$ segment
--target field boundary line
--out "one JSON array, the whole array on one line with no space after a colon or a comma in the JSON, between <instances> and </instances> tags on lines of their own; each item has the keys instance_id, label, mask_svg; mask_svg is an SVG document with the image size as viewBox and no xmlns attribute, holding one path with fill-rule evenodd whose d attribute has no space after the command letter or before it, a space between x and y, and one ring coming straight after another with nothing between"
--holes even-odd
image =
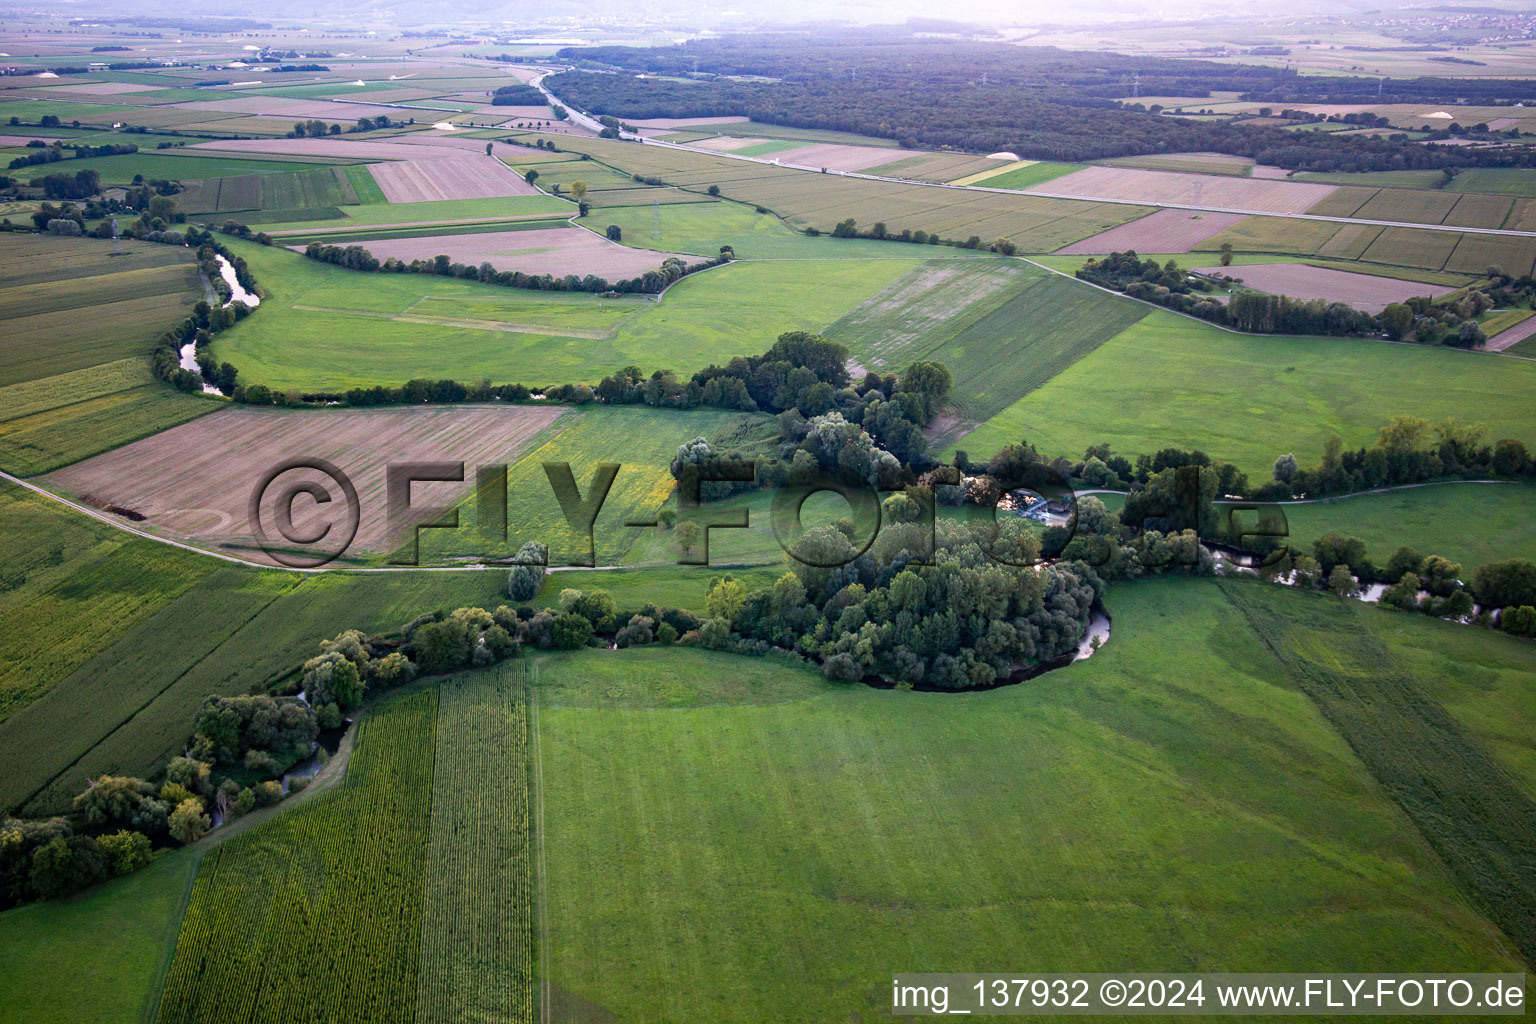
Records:
<instances>
[{"instance_id":1,"label":"field boundary line","mask_svg":"<svg viewBox=\"0 0 1536 1024\"><path fill-rule=\"evenodd\" d=\"M544 814L544 794L541 728L538 698L540 661L536 659L533 664L533 685L528 688L533 742L532 760L534 765L535 825L537 840L535 861L537 874L536 897L539 906L540 998L540 1018L543 1024L551 1024L550 973L550 953L548 937L548 909Z\"/></svg>"},{"instance_id":2,"label":"field boundary line","mask_svg":"<svg viewBox=\"0 0 1536 1024\"><path fill-rule=\"evenodd\" d=\"M144 1003L141 1024L153 1024L158 1018L166 980L175 955L181 929L206 849L193 854L185 868L186 876L176 910L168 927L168 933L162 941L161 952L157 962L152 991Z\"/></svg>"}]
</instances>

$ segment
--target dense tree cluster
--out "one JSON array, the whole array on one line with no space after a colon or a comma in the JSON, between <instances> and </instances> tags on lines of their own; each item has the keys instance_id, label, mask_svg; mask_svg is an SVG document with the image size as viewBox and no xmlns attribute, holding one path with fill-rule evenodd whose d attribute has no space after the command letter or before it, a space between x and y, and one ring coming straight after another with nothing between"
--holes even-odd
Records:
<instances>
[{"instance_id":1,"label":"dense tree cluster","mask_svg":"<svg viewBox=\"0 0 1536 1024\"><path fill-rule=\"evenodd\" d=\"M523 84L500 87L494 91L492 98L492 106L529 106L544 105L547 101L543 93L535 87Z\"/></svg>"},{"instance_id":2,"label":"dense tree cluster","mask_svg":"<svg viewBox=\"0 0 1536 1024\"><path fill-rule=\"evenodd\" d=\"M1274 465L1273 480L1256 487L1248 496L1263 501L1287 500L1293 497L1322 496L1443 479L1473 477L1536 478L1536 462L1521 441L1503 438L1489 444L1484 423L1463 424L1449 418L1436 423L1408 415L1399 415L1380 431L1374 445L1346 451L1338 434L1327 439L1320 463L1310 468L1299 467L1295 454L1281 454Z\"/></svg>"},{"instance_id":3,"label":"dense tree cluster","mask_svg":"<svg viewBox=\"0 0 1536 1024\"><path fill-rule=\"evenodd\" d=\"M766 33L695 40L671 47L584 47L560 52L585 70L551 76L546 83L557 95L589 110L631 119L744 115L765 123L843 131L894 139L905 145L987 152L1005 150L1030 158L1074 161L1173 151L1218 151L1293 169L1322 171L1433 168L1452 166L1529 166L1531 155L1521 148L1427 147L1398 138L1289 132L1280 128L1171 117L1114 99L1131 94L1135 75L1145 95L1205 96L1216 90L1233 90L1264 99L1309 99L1333 85L1353 96L1361 80L1300 77L1291 69L950 40L917 40L902 31L818 31L814 34ZM1420 93L1450 104L1466 94L1461 80L1420 79ZM1489 81L1482 101L1528 99L1532 84ZM1378 80L1370 79L1373 103ZM640 79L635 71L659 73Z\"/></svg>"}]
</instances>

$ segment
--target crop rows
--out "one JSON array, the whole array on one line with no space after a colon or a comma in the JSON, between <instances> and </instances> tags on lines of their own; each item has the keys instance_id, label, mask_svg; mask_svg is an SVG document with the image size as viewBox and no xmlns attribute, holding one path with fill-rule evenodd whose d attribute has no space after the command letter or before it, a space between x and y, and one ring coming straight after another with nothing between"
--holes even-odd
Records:
<instances>
[{"instance_id":1,"label":"crop rows","mask_svg":"<svg viewBox=\"0 0 1536 1024\"><path fill-rule=\"evenodd\" d=\"M532 896L529 813L527 708L523 667L508 663L496 669L465 674L444 681L439 689L435 775L425 889L416 1018L417 1024L462 1024L484 1021L530 1024L533 1019Z\"/></svg>"},{"instance_id":2,"label":"crop rows","mask_svg":"<svg viewBox=\"0 0 1536 1024\"><path fill-rule=\"evenodd\" d=\"M1408 815L1463 888L1529 959L1536 950L1536 888L1529 866L1536 862L1536 806L1504 769L1450 716L1422 681L1405 669L1359 618L1369 612L1308 594L1263 592L1254 585L1226 584L1222 587L1299 689L1304 692L1350 745L1372 775Z\"/></svg>"},{"instance_id":3,"label":"crop rows","mask_svg":"<svg viewBox=\"0 0 1536 1024\"><path fill-rule=\"evenodd\" d=\"M433 768L435 692L425 688L395 696L369 713L358 727L355 750L344 786L233 838L204 861L185 918L158 1012L160 1022L283 1022L362 1021L379 1024L414 1020Z\"/></svg>"}]
</instances>

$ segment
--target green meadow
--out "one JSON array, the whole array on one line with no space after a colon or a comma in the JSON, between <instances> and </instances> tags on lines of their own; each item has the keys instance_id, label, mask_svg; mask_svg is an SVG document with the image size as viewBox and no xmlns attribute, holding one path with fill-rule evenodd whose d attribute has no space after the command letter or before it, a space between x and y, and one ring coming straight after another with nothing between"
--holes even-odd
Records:
<instances>
[{"instance_id":1,"label":"green meadow","mask_svg":"<svg viewBox=\"0 0 1536 1024\"><path fill-rule=\"evenodd\" d=\"M1385 961L1407 971L1443 963L1513 970L1520 960L1501 935L1468 904L1452 877L1340 736L1261 644L1219 584L1174 579L1115 588L1109 599L1115 634L1094 658L1019 686L972 694L907 693L833 684L797 665L684 650L590 651L536 662L536 753L541 792L551 1004L584 1009L584 1019L871 1019L886 1011L893 963L931 971L969 971L1002 957L1040 969L1363 970ZM1529 671L1512 642L1483 634L1453 656ZM1416 634L1434 626L1364 608L1361 613ZM1326 595L1277 595L1314 603L1325 624L1340 606Z\"/></svg>"},{"instance_id":2,"label":"green meadow","mask_svg":"<svg viewBox=\"0 0 1536 1024\"><path fill-rule=\"evenodd\" d=\"M337 208L343 217L262 224L260 229L268 232L335 227L395 225L439 221L493 220L540 214L573 214L576 208L570 202L549 196L535 195L472 199L457 199L412 203L391 204L382 202L382 191L375 200L366 183L358 187L364 175L349 173L349 180L360 199L366 200L360 205L342 205Z\"/></svg>"},{"instance_id":3,"label":"green meadow","mask_svg":"<svg viewBox=\"0 0 1536 1024\"><path fill-rule=\"evenodd\" d=\"M1513 558L1536 560L1536 487L1516 484L1482 484L1453 482L1376 494L1365 494L1322 502L1283 506L1292 545L1309 551L1313 540L1328 532L1360 538L1377 564L1384 564L1399 547L1407 546L1423 554L1436 554L1463 565L1467 574L1483 563Z\"/></svg>"},{"instance_id":4,"label":"green meadow","mask_svg":"<svg viewBox=\"0 0 1536 1024\"><path fill-rule=\"evenodd\" d=\"M0 1006L0 1024L68 1024L88 1020L111 1024L134 1024L151 1019L200 857L191 851L174 853L131 875L111 880L68 899L19 907L0 914L0 974L12 981ZM19 979L71 978L68 985L19 983Z\"/></svg>"},{"instance_id":5,"label":"green meadow","mask_svg":"<svg viewBox=\"0 0 1536 1024\"><path fill-rule=\"evenodd\" d=\"M1274 458L1291 451L1307 465L1318 461L1329 434L1339 433L1347 447L1367 446L1394 415L1409 414L1436 421L1449 417L1486 423L1491 439L1511 437L1536 445L1536 408L1528 399L1536 380L1536 364L1460 351L1347 339L1244 336L1156 309L957 442L974 457L987 457L1003 446L1025 438L1051 454L1079 458L1087 445L1106 442L1121 454L1149 454L1166 447L1195 448L1241 467L1255 482L1269 478Z\"/></svg>"},{"instance_id":6,"label":"green meadow","mask_svg":"<svg viewBox=\"0 0 1536 1024\"><path fill-rule=\"evenodd\" d=\"M662 205L659 209L659 235L657 231L658 213L648 204L629 207L607 207L595 209L580 222L596 231L604 231L610 224L621 228L623 244L638 248L715 256L723 246L731 246L740 259L840 258L913 258L954 255L958 250L942 248L926 249L914 245L868 239L839 239L826 236L813 238L791 228L773 214L756 212L751 205L719 200L715 202Z\"/></svg>"},{"instance_id":7,"label":"green meadow","mask_svg":"<svg viewBox=\"0 0 1536 1024\"><path fill-rule=\"evenodd\" d=\"M211 347L215 358L238 366L242 382L311 390L378 384L397 385L416 377L548 384L590 382L627 365L690 372L707 364L767 350L781 332L823 329L909 268L901 261L738 263L683 279L657 303L634 297L607 299L584 293L541 293L430 276L362 273L312 261L282 248L238 244L265 295L260 312L220 335Z\"/></svg>"}]
</instances>

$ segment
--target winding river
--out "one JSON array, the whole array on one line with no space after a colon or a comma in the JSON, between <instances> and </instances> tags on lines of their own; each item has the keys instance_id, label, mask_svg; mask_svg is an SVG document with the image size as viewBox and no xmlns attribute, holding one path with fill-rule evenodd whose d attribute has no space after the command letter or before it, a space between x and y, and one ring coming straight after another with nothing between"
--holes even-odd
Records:
<instances>
[{"instance_id":1,"label":"winding river","mask_svg":"<svg viewBox=\"0 0 1536 1024\"><path fill-rule=\"evenodd\" d=\"M239 281L234 267L223 255L214 255L220 267L220 277L230 286L231 298L224 304L225 308L235 302L241 302L253 308L260 304L260 298L244 289ZM180 349L179 365L181 369L197 374L201 372L196 357L196 349L195 342L189 342ZM203 393L208 394L223 395L219 389L205 382L202 386Z\"/></svg>"}]
</instances>

